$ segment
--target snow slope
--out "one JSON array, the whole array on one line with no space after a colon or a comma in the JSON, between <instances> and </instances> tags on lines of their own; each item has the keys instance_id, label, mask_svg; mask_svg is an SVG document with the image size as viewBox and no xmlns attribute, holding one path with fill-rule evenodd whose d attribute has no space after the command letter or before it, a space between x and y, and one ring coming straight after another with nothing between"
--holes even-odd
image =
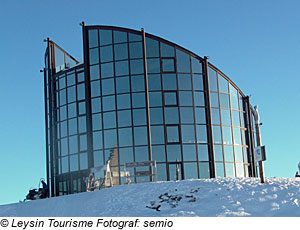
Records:
<instances>
[{"instance_id":1,"label":"snow slope","mask_svg":"<svg viewBox=\"0 0 300 230\"><path fill-rule=\"evenodd\" d=\"M265 184L260 184L259 178L220 178L216 179L189 180L174 182L164 182L133 184L108 188L103 190L52 198L48 199L0 206L0 216L12 217L15 216L30 216L34 217L49 216L88 216L92 217L107 216L115 217L122 216L132 216L147 217L162 216L166 217L189 216L207 216L211 217L230 216L300 216L300 179L296 178L267 178ZM158 207L158 211L150 207Z\"/></svg>"}]
</instances>

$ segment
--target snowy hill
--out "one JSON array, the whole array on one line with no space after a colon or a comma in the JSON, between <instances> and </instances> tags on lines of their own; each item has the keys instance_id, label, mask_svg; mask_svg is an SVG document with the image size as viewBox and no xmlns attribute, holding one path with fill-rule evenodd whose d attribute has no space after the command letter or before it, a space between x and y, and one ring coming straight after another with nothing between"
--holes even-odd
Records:
<instances>
[{"instance_id":1,"label":"snowy hill","mask_svg":"<svg viewBox=\"0 0 300 230\"><path fill-rule=\"evenodd\" d=\"M265 184L260 184L259 179L255 178L217 178L219 179L189 180L174 182L165 182L134 184L113 187L98 191L91 192L58 197L42 200L0 206L0 216L32 216L36 217L45 216L88 216L92 217L107 216L115 217L120 216L138 216L142 217L167 216L171 217L184 216L284 216L300 216L300 179L292 178L268 178Z\"/></svg>"}]
</instances>

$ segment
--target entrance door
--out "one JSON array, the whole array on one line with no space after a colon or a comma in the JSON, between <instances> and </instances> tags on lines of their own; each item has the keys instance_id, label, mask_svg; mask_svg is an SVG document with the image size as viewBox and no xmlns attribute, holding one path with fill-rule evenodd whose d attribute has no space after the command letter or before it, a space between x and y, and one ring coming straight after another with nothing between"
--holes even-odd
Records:
<instances>
[{"instance_id":1,"label":"entrance door","mask_svg":"<svg viewBox=\"0 0 300 230\"><path fill-rule=\"evenodd\" d=\"M169 162L168 164L168 168L169 180L172 181L178 180L182 180L183 176L182 178L182 162Z\"/></svg>"}]
</instances>

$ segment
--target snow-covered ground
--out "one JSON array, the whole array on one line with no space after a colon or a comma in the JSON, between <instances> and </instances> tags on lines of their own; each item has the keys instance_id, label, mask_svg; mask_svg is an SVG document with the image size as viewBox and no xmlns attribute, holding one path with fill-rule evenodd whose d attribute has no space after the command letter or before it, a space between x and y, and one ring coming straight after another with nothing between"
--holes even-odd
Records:
<instances>
[{"instance_id":1,"label":"snow-covered ground","mask_svg":"<svg viewBox=\"0 0 300 230\"><path fill-rule=\"evenodd\" d=\"M207 216L211 217L236 216L300 216L300 179L296 178L267 178L265 184L261 184L259 178L220 178L216 179L190 180L171 182L146 183L117 186L97 191L28 202L0 206L0 216L12 217L16 216L23 217L59 216L64 217L69 216L88 216L92 217L107 216L115 217L124 216L156 217L157 216L169 217L186 216Z\"/></svg>"}]
</instances>

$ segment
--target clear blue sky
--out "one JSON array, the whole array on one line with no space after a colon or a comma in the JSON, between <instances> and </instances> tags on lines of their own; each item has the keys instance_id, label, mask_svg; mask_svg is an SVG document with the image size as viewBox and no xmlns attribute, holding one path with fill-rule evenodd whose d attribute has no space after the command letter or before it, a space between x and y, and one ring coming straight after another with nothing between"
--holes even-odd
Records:
<instances>
[{"instance_id":1,"label":"clear blue sky","mask_svg":"<svg viewBox=\"0 0 300 230\"><path fill-rule=\"evenodd\" d=\"M125 1L75 0L29 1L0 0L0 19L1 23L0 38L0 204L16 202L24 198L29 188L38 186L39 179L46 176L43 77L39 70L43 68L44 53L46 46L42 39L50 37L76 58L82 61L82 36L80 22L85 21L87 25L109 25L125 27L139 30L143 27L148 32L174 42L202 56L210 56L210 61L234 81L246 95L251 95L252 104L259 105L262 127L262 141L267 147L267 160L265 164L266 177L294 177L300 157L300 140L298 131L300 127L300 78L298 68L300 64L300 0L253 0L249 1L233 0L188 0L184 1L176 0L131 0Z\"/></svg>"}]
</instances>

